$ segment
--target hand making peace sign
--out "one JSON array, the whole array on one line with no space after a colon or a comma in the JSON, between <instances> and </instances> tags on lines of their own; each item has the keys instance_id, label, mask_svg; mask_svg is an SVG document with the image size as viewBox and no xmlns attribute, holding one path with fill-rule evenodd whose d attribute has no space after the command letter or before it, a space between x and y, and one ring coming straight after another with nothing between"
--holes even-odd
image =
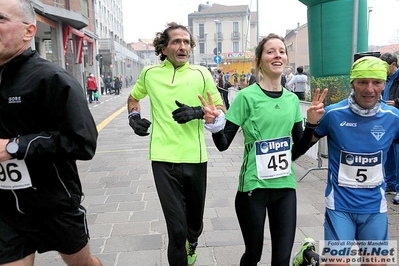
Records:
<instances>
[{"instance_id":1,"label":"hand making peace sign","mask_svg":"<svg viewBox=\"0 0 399 266\"><path fill-rule=\"evenodd\" d=\"M213 100L209 91L207 91L208 101L209 99L209 104L206 102L202 95L198 95L198 97L202 103L204 111L204 120L205 120L207 124L212 124L217 116L219 116L219 112L215 105L214 104Z\"/></svg>"},{"instance_id":2,"label":"hand making peace sign","mask_svg":"<svg viewBox=\"0 0 399 266\"><path fill-rule=\"evenodd\" d=\"M313 99L311 105L307 111L307 122L311 124L317 124L321 117L323 116L324 112L324 104L323 102L328 92L328 89L324 89L321 95L320 94L320 90L321 89L317 88Z\"/></svg>"}]
</instances>

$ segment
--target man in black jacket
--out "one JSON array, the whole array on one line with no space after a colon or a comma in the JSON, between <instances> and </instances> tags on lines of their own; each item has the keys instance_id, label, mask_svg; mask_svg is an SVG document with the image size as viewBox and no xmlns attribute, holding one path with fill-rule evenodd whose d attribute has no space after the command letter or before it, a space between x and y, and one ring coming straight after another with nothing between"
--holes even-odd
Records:
<instances>
[{"instance_id":1,"label":"man in black jacket","mask_svg":"<svg viewBox=\"0 0 399 266\"><path fill-rule=\"evenodd\" d=\"M226 109L228 109L230 105L229 103L228 94L228 88L226 87L226 83L227 83L225 79L224 74L219 68L217 71L218 74L217 87L222 97Z\"/></svg>"},{"instance_id":2,"label":"man in black jacket","mask_svg":"<svg viewBox=\"0 0 399 266\"><path fill-rule=\"evenodd\" d=\"M383 94L383 100L389 105L399 108L399 76L398 61L397 56L393 53L385 53L380 56L380 59L388 63L389 66L388 71L388 75ZM386 177L385 175L386 189L386 193L397 193L393 199L393 204L399 204L399 143L394 143L391 147L388 153L387 160L385 165Z\"/></svg>"},{"instance_id":3,"label":"man in black jacket","mask_svg":"<svg viewBox=\"0 0 399 266\"><path fill-rule=\"evenodd\" d=\"M249 86L255 83L256 81L255 72L255 68L253 67L251 67L250 71L251 75L250 73L250 78L248 80L248 86Z\"/></svg>"},{"instance_id":4,"label":"man in black jacket","mask_svg":"<svg viewBox=\"0 0 399 266\"><path fill-rule=\"evenodd\" d=\"M0 119L0 163L1 167L0 186L0 264L25 265L33 265L36 252L42 253L52 250L57 250L67 265L81 265L100 266L101 262L90 254L88 241L89 237L87 226L85 209L80 205L83 195L77 167L76 160L91 160L96 150L97 133L96 126L88 108L84 90L74 77L59 66L44 59L29 47L36 33L36 15L29 0L0 0Z\"/></svg>"}]
</instances>

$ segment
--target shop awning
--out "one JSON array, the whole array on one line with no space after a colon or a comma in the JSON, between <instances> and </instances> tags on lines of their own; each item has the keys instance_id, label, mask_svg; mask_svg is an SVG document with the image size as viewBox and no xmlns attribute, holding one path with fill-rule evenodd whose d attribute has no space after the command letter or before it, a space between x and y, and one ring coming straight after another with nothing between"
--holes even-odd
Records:
<instances>
[{"instance_id":1,"label":"shop awning","mask_svg":"<svg viewBox=\"0 0 399 266\"><path fill-rule=\"evenodd\" d=\"M89 59L89 62L92 66L94 63L94 46L95 40L87 36L82 32L68 25L64 25L63 28L64 53L65 56L68 48L69 35L71 34L75 35L74 42L76 54L75 55L75 63L80 64L82 63L82 61L84 50L85 41L87 42Z\"/></svg>"}]
</instances>

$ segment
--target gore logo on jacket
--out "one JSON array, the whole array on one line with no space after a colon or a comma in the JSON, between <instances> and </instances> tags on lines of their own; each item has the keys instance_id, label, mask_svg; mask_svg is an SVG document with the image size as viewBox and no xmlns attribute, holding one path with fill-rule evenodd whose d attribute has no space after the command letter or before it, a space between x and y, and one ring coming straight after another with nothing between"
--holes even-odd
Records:
<instances>
[{"instance_id":1,"label":"gore logo on jacket","mask_svg":"<svg viewBox=\"0 0 399 266\"><path fill-rule=\"evenodd\" d=\"M10 104L17 103L21 103L21 96L13 96L8 98L8 103Z\"/></svg>"}]
</instances>

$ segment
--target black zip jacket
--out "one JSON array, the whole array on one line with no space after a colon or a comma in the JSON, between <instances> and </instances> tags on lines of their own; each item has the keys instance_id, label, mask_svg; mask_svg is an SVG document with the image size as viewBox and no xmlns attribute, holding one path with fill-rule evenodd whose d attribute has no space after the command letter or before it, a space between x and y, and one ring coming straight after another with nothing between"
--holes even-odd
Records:
<instances>
[{"instance_id":1,"label":"black zip jacket","mask_svg":"<svg viewBox=\"0 0 399 266\"><path fill-rule=\"evenodd\" d=\"M98 134L95 123L88 108L84 90L74 77L57 65L41 58L39 54L29 48L20 55L0 67L1 74L0 93L0 138L7 139L14 137L19 137L19 148L16 159L25 161L32 181L32 187L12 190L0 189L0 201L2 205L0 212L20 212L24 213L53 211L74 208L79 205L83 194L76 164L76 160L91 160L95 153L96 143ZM7 177L3 173L0 177L0 182ZM2 169L6 168L6 162L2 162Z\"/></svg>"}]
</instances>

